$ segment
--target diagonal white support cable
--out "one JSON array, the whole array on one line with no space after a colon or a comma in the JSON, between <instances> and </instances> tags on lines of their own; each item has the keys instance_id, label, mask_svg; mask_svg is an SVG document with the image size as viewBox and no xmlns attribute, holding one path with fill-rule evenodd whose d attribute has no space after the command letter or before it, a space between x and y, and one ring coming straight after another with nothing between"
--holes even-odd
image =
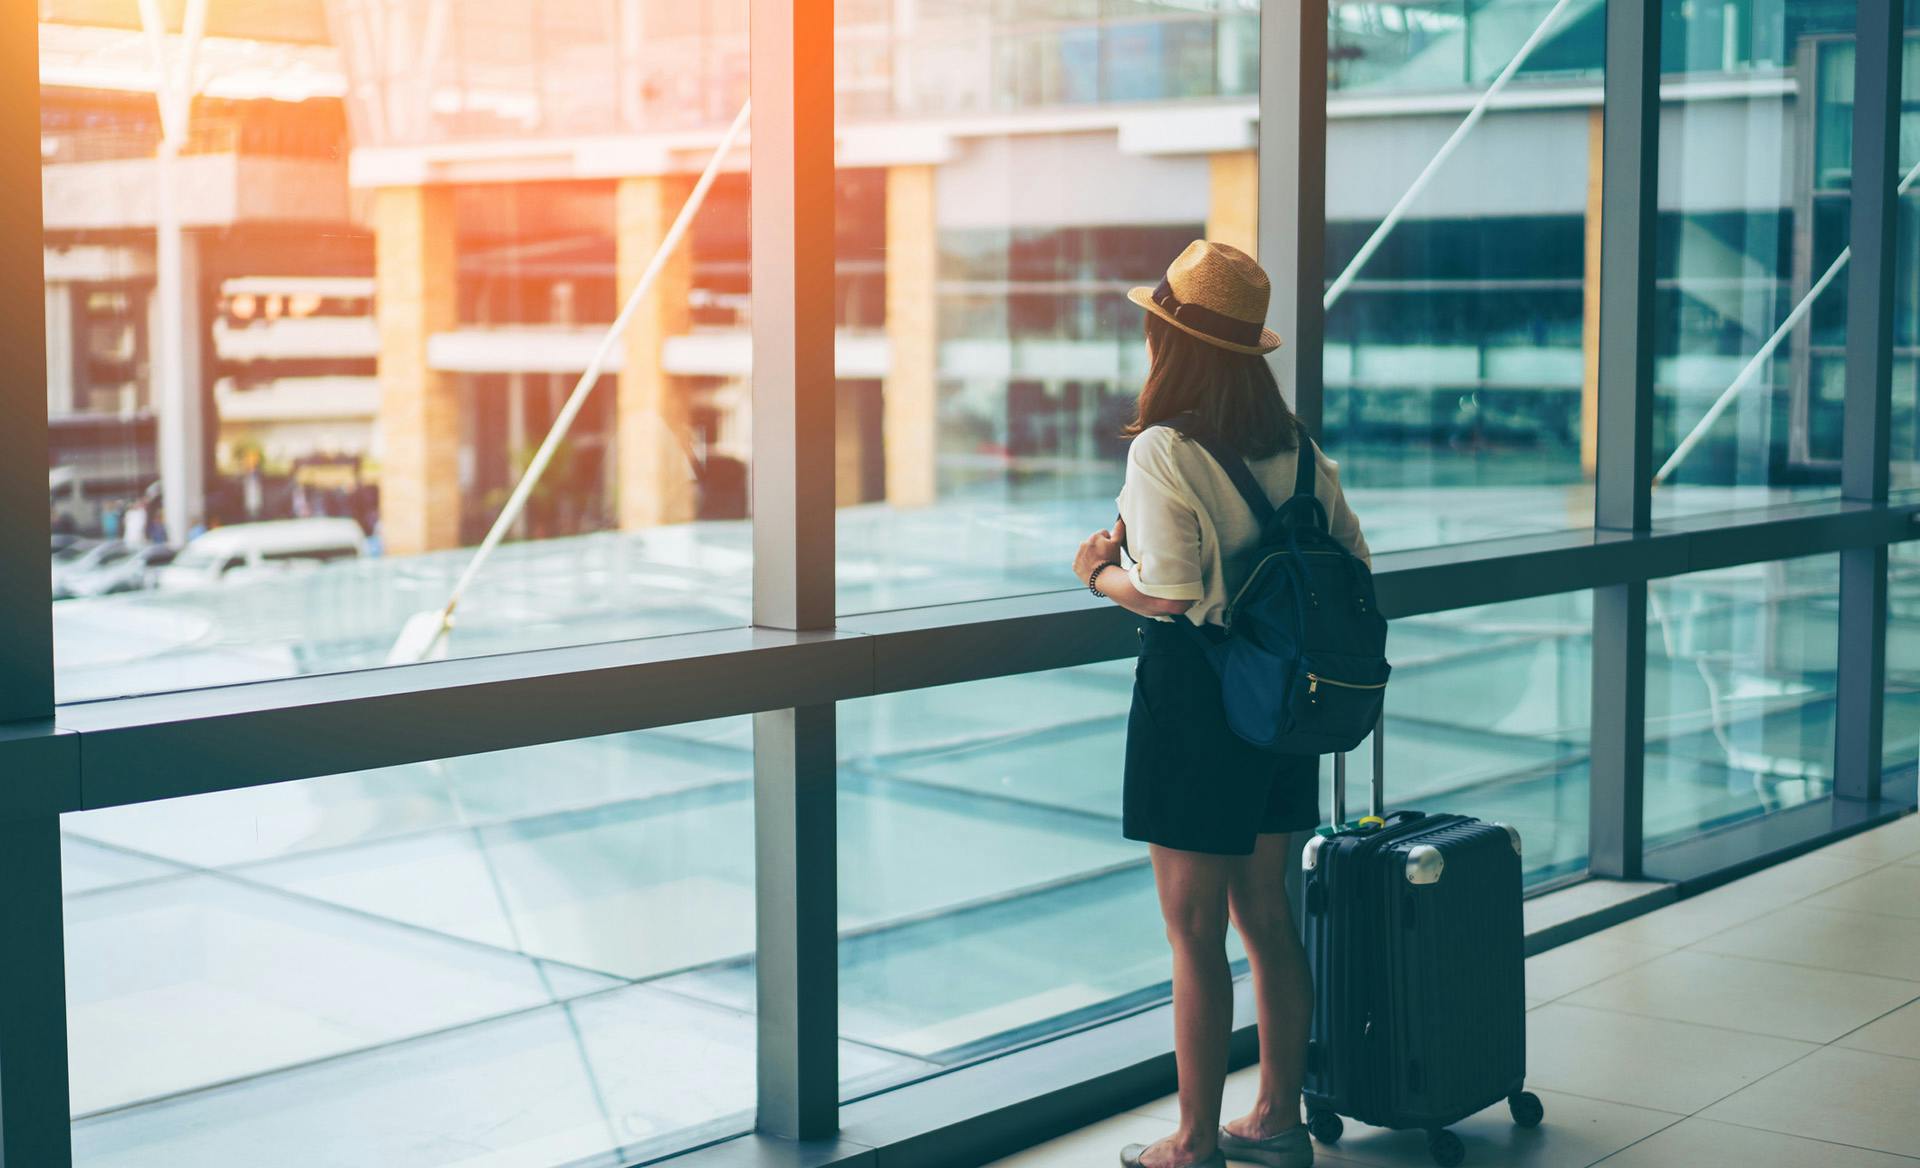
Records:
<instances>
[{"instance_id":1,"label":"diagonal white support cable","mask_svg":"<svg viewBox=\"0 0 1920 1168\"><path fill-rule=\"evenodd\" d=\"M685 234L733 147L748 125L751 102L744 103L615 319L602 338L593 355L516 486L440 610L415 614L407 623L387 657L388 665L425 661L440 652L461 599L519 515L599 379L607 358Z\"/></svg>"},{"instance_id":2,"label":"diagonal white support cable","mask_svg":"<svg viewBox=\"0 0 1920 1168\"><path fill-rule=\"evenodd\" d=\"M1718 397L1676 447L1654 476L1653 484L1657 486L1665 482L1696 447L1715 422L1755 380L1783 341L1808 314L1814 301L1830 286L1851 259L1851 245L1838 254L1824 273L1792 309L1725 390ZM1905 195L1920 175L1920 164L1916 164L1903 178L1896 190L1896 197Z\"/></svg>"},{"instance_id":3,"label":"diagonal white support cable","mask_svg":"<svg viewBox=\"0 0 1920 1168\"><path fill-rule=\"evenodd\" d=\"M1330 310L1344 294L1367 263L1444 165L1483 117L1495 99L1539 46L1573 0L1559 0L1501 72L1480 96L1472 108L1326 291L1322 310Z\"/></svg>"}]
</instances>

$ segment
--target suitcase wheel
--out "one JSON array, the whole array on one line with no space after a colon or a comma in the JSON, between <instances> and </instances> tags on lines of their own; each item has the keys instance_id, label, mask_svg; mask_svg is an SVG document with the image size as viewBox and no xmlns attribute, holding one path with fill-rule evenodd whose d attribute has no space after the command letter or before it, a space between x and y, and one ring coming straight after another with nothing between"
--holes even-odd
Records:
<instances>
[{"instance_id":1,"label":"suitcase wheel","mask_svg":"<svg viewBox=\"0 0 1920 1168\"><path fill-rule=\"evenodd\" d=\"M1309 1135L1318 1142L1331 1145L1337 1143L1343 1133L1344 1125L1340 1115L1330 1111L1315 1111L1310 1113L1308 1121Z\"/></svg>"},{"instance_id":2,"label":"suitcase wheel","mask_svg":"<svg viewBox=\"0 0 1920 1168\"><path fill-rule=\"evenodd\" d=\"M1533 1128L1540 1124L1544 1116L1544 1105L1537 1095L1526 1091L1521 1091L1509 1097L1508 1102L1513 1121L1518 1126L1524 1128Z\"/></svg>"},{"instance_id":3,"label":"suitcase wheel","mask_svg":"<svg viewBox=\"0 0 1920 1168\"><path fill-rule=\"evenodd\" d=\"M1428 1133L1428 1146L1433 1159L1440 1168L1455 1168L1465 1160L1464 1145L1458 1136L1446 1129L1434 1129Z\"/></svg>"}]
</instances>

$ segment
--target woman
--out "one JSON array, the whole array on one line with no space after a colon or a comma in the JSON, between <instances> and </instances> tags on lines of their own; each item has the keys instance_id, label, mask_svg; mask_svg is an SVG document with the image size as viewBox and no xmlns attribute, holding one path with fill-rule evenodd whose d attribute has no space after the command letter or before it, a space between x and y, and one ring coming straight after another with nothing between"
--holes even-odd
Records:
<instances>
[{"instance_id":1,"label":"woman","mask_svg":"<svg viewBox=\"0 0 1920 1168\"><path fill-rule=\"evenodd\" d=\"M1173 953L1173 999L1181 1122L1177 1133L1150 1146L1131 1145L1121 1153L1127 1168L1221 1168L1226 1157L1281 1168L1306 1168L1313 1153L1300 1117L1300 1089L1313 989L1286 895L1284 877L1295 834L1317 824L1319 759L1270 755L1239 740L1226 725L1217 679L1183 620L1218 638L1227 599L1246 573L1259 536L1252 513L1223 470L1199 444L1161 423L1182 415L1239 451L1276 505L1292 492L1299 457L1316 457L1316 495L1326 507L1333 534L1364 561L1369 552L1330 461L1317 454L1281 395L1263 356L1281 343L1264 325L1271 283L1251 257L1227 245L1196 240L1175 262L1158 289L1136 288L1129 296L1145 310L1150 369L1128 434L1132 439L1115 529L1090 535L1075 558L1074 572L1096 593L1146 618L1127 735L1123 834L1149 844L1159 899ZM1234 995L1224 941L1229 918L1244 940L1257 1000L1261 1074L1258 1098L1248 1114L1219 1125Z\"/></svg>"}]
</instances>

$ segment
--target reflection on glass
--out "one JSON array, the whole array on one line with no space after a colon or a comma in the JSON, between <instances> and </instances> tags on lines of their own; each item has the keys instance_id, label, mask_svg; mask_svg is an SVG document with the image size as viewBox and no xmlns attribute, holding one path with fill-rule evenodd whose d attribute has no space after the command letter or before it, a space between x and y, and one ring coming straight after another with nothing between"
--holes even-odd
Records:
<instances>
[{"instance_id":1,"label":"reflection on glass","mask_svg":"<svg viewBox=\"0 0 1920 1168\"><path fill-rule=\"evenodd\" d=\"M1163 999L1170 964L1145 847L1121 837L1121 765L1133 663L1122 661L845 702L839 716L841 1038L913 1056L921 1074L998 1052ZM1524 838L1529 884L1582 870L1587 846L1587 759L1590 718L1590 600L1585 593L1394 622L1390 647L1397 668L1389 699L1389 795L1395 804L1470 814L1513 824ZM1363 800L1369 765L1363 750L1354 762L1355 798ZM848 1071L845 1094L869 1092L876 1082ZM737 1002L750 1002L751 983L740 974Z\"/></svg>"},{"instance_id":2,"label":"reflection on glass","mask_svg":"<svg viewBox=\"0 0 1920 1168\"><path fill-rule=\"evenodd\" d=\"M1761 4L1694 4L1668 0L1662 46L1669 70L1727 75L1728 85L1670 91L1664 106L1660 148L1662 186L1657 288L1655 399L1656 512L1669 515L1755 505L1782 499L1836 494L1845 370L1845 249L1848 244L1852 47L1832 38L1853 33L1854 3L1808 0Z\"/></svg>"},{"instance_id":3,"label":"reflection on glass","mask_svg":"<svg viewBox=\"0 0 1920 1168\"><path fill-rule=\"evenodd\" d=\"M1889 584L1883 748L1883 770L1888 776L1911 775L1920 761L1920 546L1909 542L1893 544L1889 549Z\"/></svg>"},{"instance_id":4,"label":"reflection on glass","mask_svg":"<svg viewBox=\"0 0 1920 1168\"><path fill-rule=\"evenodd\" d=\"M1891 486L1895 492L1909 492L1920 487L1920 188L1920 182L1909 186L1899 201L1897 211L1894 293L1894 356L1892 374L1890 453ZM1920 12L1907 10L1908 29L1902 73L1902 101L1899 130L1897 167L1903 179L1920 164L1920 32Z\"/></svg>"},{"instance_id":5,"label":"reflection on glass","mask_svg":"<svg viewBox=\"0 0 1920 1168\"><path fill-rule=\"evenodd\" d=\"M1515 826L1523 841L1523 873L1529 884L1584 871L1588 852L1588 794L1591 729L1591 593L1580 592L1396 620L1390 631L1389 652L1396 668L1387 698L1385 795L1389 806L1470 815ZM1349 816L1364 813L1372 771L1371 747L1365 746L1353 756L1349 780Z\"/></svg>"},{"instance_id":6,"label":"reflection on glass","mask_svg":"<svg viewBox=\"0 0 1920 1168\"><path fill-rule=\"evenodd\" d=\"M1597 370L1600 108L1604 4L1599 0L1335 5L1330 8L1330 44L1326 252L1325 440L1376 551L1591 524Z\"/></svg>"},{"instance_id":7,"label":"reflection on glass","mask_svg":"<svg viewBox=\"0 0 1920 1168\"><path fill-rule=\"evenodd\" d=\"M211 1168L364 1164L392 1168L627 1163L752 1126L755 1039L751 1007L716 1001L701 986L718 972L751 965L754 931L750 723L733 719L70 815L62 818L75 1161L89 1168L174 1164ZM879 1073L898 1059L853 1047L841 1055L851 1073Z\"/></svg>"},{"instance_id":8,"label":"reflection on glass","mask_svg":"<svg viewBox=\"0 0 1920 1168\"><path fill-rule=\"evenodd\" d=\"M1145 846L1121 838L1121 759L1132 684L1132 662L1122 661L843 702L839 712L840 946L841 1031L845 1042L869 1043L919 1059L924 1074L1162 999L1171 967ZM870 1089L843 1067L843 1094Z\"/></svg>"},{"instance_id":9,"label":"reflection on glass","mask_svg":"<svg viewBox=\"0 0 1920 1168\"><path fill-rule=\"evenodd\" d=\"M1129 286L1157 283L1173 256L1201 235L1252 248L1256 203L1253 122L1257 92L1258 5L1251 0L973 0L906 3L841 5L836 14L841 50L858 43L860 56L841 58L838 113L843 161L839 235L838 558L841 612L858 612L1061 589L1072 585L1063 558L1087 531L1111 522L1125 451L1118 437L1146 368L1141 313L1124 299ZM849 77L890 50L891 65L855 94ZM953 121L956 115L996 111L1024 115L990 123Z\"/></svg>"},{"instance_id":10,"label":"reflection on glass","mask_svg":"<svg viewBox=\"0 0 1920 1168\"><path fill-rule=\"evenodd\" d=\"M1427 91L1484 86L1500 73L1555 10L1557 0L1333 0L1329 7L1330 84L1335 91ZM1604 50L1604 0L1567 0L1554 22L1555 32L1521 63L1518 73L1526 77L1577 76L1599 70Z\"/></svg>"},{"instance_id":11,"label":"reflection on glass","mask_svg":"<svg viewBox=\"0 0 1920 1168\"><path fill-rule=\"evenodd\" d=\"M367 667L441 653L470 655L738 624L747 621L747 150L737 148L527 496L502 527L507 541L462 593L450 634L432 639L474 547L496 523L746 95L746 0L718 4L325 0L305 6L222 0L197 27L173 5L165 29L142 30L134 6L42 4L43 176L46 185L51 515L71 557L53 561L58 688L62 700ZM196 66L155 90L155 56Z\"/></svg>"},{"instance_id":12,"label":"reflection on glass","mask_svg":"<svg viewBox=\"0 0 1920 1168\"><path fill-rule=\"evenodd\" d=\"M1829 797L1834 763L1835 676L1838 630L1838 556L1821 556L1698 573L1652 582L1649 587L1646 729L1645 834L1649 846L1689 838L1704 830Z\"/></svg>"}]
</instances>

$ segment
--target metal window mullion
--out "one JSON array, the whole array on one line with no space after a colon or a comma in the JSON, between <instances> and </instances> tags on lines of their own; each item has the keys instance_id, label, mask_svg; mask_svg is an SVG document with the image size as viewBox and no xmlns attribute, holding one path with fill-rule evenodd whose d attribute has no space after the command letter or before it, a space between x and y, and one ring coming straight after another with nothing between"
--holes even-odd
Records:
<instances>
[{"instance_id":1,"label":"metal window mullion","mask_svg":"<svg viewBox=\"0 0 1920 1168\"><path fill-rule=\"evenodd\" d=\"M1899 175L1898 145L1904 42L1904 0L1859 0L1856 9L1851 220L1842 465L1842 492L1848 500L1882 504L1888 499L1890 414ZM1884 545L1846 550L1841 556L1834 791L1839 798L1870 800L1880 797L1884 706L1888 554Z\"/></svg>"},{"instance_id":2,"label":"metal window mullion","mask_svg":"<svg viewBox=\"0 0 1920 1168\"><path fill-rule=\"evenodd\" d=\"M1594 875L1619 879L1638 879L1642 872L1645 756L1645 695L1648 589L1646 582L1596 588L1593 607L1594 631L1589 807L1589 869Z\"/></svg>"},{"instance_id":3,"label":"metal window mullion","mask_svg":"<svg viewBox=\"0 0 1920 1168\"><path fill-rule=\"evenodd\" d=\"M4 935L7 959L0 963L0 1165L40 1168L72 1168L71 1152L59 815L43 814L24 819L0 820L0 884L7 892L0 899L0 935Z\"/></svg>"},{"instance_id":4,"label":"metal window mullion","mask_svg":"<svg viewBox=\"0 0 1920 1168\"><path fill-rule=\"evenodd\" d=\"M1618 3L1608 5L1603 147L1596 495L1595 526L1603 529L1641 531L1650 528L1654 354L1654 275L1658 249L1659 73L1660 6Z\"/></svg>"},{"instance_id":5,"label":"metal window mullion","mask_svg":"<svg viewBox=\"0 0 1920 1168\"><path fill-rule=\"evenodd\" d=\"M832 0L750 0L751 242L753 609L754 625L789 630L825 630L834 626L834 402L834 121ZM757 1029L757 1130L797 1141L830 1138L838 1129L835 712L831 702L754 715Z\"/></svg>"},{"instance_id":6,"label":"metal window mullion","mask_svg":"<svg viewBox=\"0 0 1920 1168\"><path fill-rule=\"evenodd\" d=\"M1272 357L1277 379L1311 434L1321 434L1324 414L1323 358L1325 265L1324 261L1328 13L1326 0L1272 0L1262 5L1259 39L1258 246L1260 261L1274 279L1268 322L1285 343Z\"/></svg>"},{"instance_id":7,"label":"metal window mullion","mask_svg":"<svg viewBox=\"0 0 1920 1168\"><path fill-rule=\"evenodd\" d=\"M751 254L752 418L753 624L789 630L830 629L834 623L835 452L834 279L835 248L832 0L751 0Z\"/></svg>"},{"instance_id":8,"label":"metal window mullion","mask_svg":"<svg viewBox=\"0 0 1920 1168\"><path fill-rule=\"evenodd\" d=\"M1594 521L1597 528L1643 532L1651 527L1654 276L1657 255L1661 5L1616 3L1607 5L1604 95L1597 460ZM1641 872L1643 834L1647 589L1643 582L1597 587L1594 596L1592 714L1589 807L1589 869L1598 876L1635 879Z\"/></svg>"},{"instance_id":9,"label":"metal window mullion","mask_svg":"<svg viewBox=\"0 0 1920 1168\"><path fill-rule=\"evenodd\" d=\"M0 7L0 223L0 300L10 307L0 328L0 414L7 422L0 452L0 609L0 723L44 723L55 711L50 580L42 565L50 530L43 475L49 465L38 43L38 5L12 4ZM11 818L0 815L0 978L0 1165L71 1168L71 1150L59 824L54 787L76 788L75 755L62 754L64 774L29 765L7 772L7 781L37 807Z\"/></svg>"},{"instance_id":10,"label":"metal window mullion","mask_svg":"<svg viewBox=\"0 0 1920 1168\"><path fill-rule=\"evenodd\" d=\"M757 1012L757 1130L786 1139L830 1139L838 1131L838 996L836 832L836 706L827 704L757 714L754 718Z\"/></svg>"},{"instance_id":11,"label":"metal window mullion","mask_svg":"<svg viewBox=\"0 0 1920 1168\"><path fill-rule=\"evenodd\" d=\"M54 701L50 578L43 567L49 533L45 473L49 464L42 199L37 7L12 3L0 18L0 127L0 222L8 225L0 235L0 302L9 306L0 330L0 413L7 421L0 447L0 537L0 723L51 717Z\"/></svg>"}]
</instances>

